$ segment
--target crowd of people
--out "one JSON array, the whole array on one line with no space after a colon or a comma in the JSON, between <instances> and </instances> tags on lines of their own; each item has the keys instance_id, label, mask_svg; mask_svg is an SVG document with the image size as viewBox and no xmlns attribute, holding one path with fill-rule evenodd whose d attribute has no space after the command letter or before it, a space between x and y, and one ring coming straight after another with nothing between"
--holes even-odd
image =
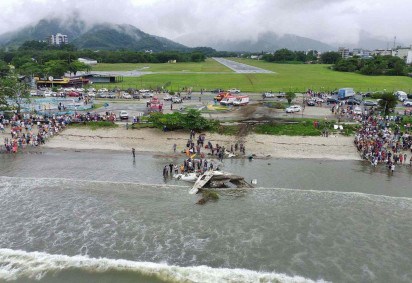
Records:
<instances>
[{"instance_id":1,"label":"crowd of people","mask_svg":"<svg viewBox=\"0 0 412 283\"><path fill-rule=\"evenodd\" d=\"M6 134L6 129L10 129L10 136L6 135L3 139L3 142L0 146L0 152L13 153L28 146L38 146L45 143L47 139L59 133L69 124L75 122L104 121L116 121L116 114L111 112L106 112L105 114L91 113L81 113L75 112L74 114L54 115L46 116L48 115L28 114L14 114L11 118L6 119L5 115L0 114L0 131L2 134Z\"/></svg>"},{"instance_id":2,"label":"crowd of people","mask_svg":"<svg viewBox=\"0 0 412 283\"><path fill-rule=\"evenodd\" d=\"M364 114L362 117L360 129L356 133L354 142L362 158L370 161L373 166L380 164L385 164L392 173L395 169L395 165L407 165L412 166L412 143L411 124L405 124L402 131L400 125L403 125L403 120L402 116L397 116L393 117L388 116L372 115ZM408 160L408 154L410 155Z\"/></svg>"},{"instance_id":3,"label":"crowd of people","mask_svg":"<svg viewBox=\"0 0 412 283\"><path fill-rule=\"evenodd\" d=\"M163 171L163 177L172 177L177 174L196 173L202 174L204 172L208 170L220 170L218 163L213 159L217 158L221 163L226 156L234 157L237 152L245 156L246 151L245 146L241 143L237 142L233 145L230 145L230 152L223 146L216 143L214 147L211 141L209 141L205 144L206 134L199 134L196 140L196 132L191 129L189 138L186 144L186 148L182 152L186 154L186 158L180 166L172 163L164 166ZM177 146L175 143L173 146L173 151L176 152ZM205 149L210 150L210 153L205 154ZM208 160L206 157L207 154Z\"/></svg>"}]
</instances>

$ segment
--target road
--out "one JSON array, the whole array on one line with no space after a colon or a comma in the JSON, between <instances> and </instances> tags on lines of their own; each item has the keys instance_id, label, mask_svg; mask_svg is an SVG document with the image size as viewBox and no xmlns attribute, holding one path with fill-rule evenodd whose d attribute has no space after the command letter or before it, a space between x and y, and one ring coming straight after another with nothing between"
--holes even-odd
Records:
<instances>
[{"instance_id":1,"label":"road","mask_svg":"<svg viewBox=\"0 0 412 283\"><path fill-rule=\"evenodd\" d=\"M213 59L231 69L235 72L238 73L274 73L274 72L256 67L241 63L223 58L212 57L214 58Z\"/></svg>"}]
</instances>

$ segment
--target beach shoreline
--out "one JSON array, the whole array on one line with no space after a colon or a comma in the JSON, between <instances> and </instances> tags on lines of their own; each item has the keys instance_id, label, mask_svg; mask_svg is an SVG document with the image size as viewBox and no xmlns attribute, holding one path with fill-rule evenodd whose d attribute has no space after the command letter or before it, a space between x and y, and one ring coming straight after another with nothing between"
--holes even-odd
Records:
<instances>
[{"instance_id":1,"label":"beach shoreline","mask_svg":"<svg viewBox=\"0 0 412 283\"><path fill-rule=\"evenodd\" d=\"M186 143L189 138L189 133L181 131L163 132L157 129L126 129L122 127L111 129L101 129L93 130L86 128L70 128L70 125L67 129L49 139L41 148L58 149L119 151L126 152L135 147L137 153L143 153L173 157L178 157L186 148ZM349 137L337 135L330 135L329 137L281 136L251 134L241 137L223 135L205 132L206 137L205 142L211 141L214 147L217 143L229 150L236 142L243 143L246 149L245 155L235 152L237 158L245 158L252 155L256 158L307 159L352 160L362 160L353 143L353 137ZM211 151L202 147L202 151L207 155ZM176 153L173 152L173 144L177 145Z\"/></svg>"}]
</instances>

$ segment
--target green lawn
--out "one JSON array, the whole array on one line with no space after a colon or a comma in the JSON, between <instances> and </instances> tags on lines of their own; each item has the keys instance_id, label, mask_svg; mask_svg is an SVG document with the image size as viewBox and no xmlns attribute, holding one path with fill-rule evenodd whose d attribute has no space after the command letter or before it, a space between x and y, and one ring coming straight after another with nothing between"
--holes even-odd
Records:
<instances>
[{"instance_id":1,"label":"green lawn","mask_svg":"<svg viewBox=\"0 0 412 283\"><path fill-rule=\"evenodd\" d=\"M357 91L389 91L402 90L412 93L412 78L406 77L384 76L366 76L358 74L333 71L328 69L328 65L316 64L279 64L247 59L233 59L244 63L274 71L274 74L236 74L209 58L206 62L198 63L154 64L110 64L112 70L130 70L149 66L145 70L165 73L150 74L139 77L124 77L124 81L116 85L124 89L129 87L138 88L155 88L163 85L167 82L171 83L168 89L176 91L186 87L192 87L194 91L198 91L202 88L208 90L216 88L237 88L244 92L287 91L303 92L309 88L318 91L329 91L344 87L352 87ZM226 72L222 74L204 73L199 72ZM99 67L110 69L108 63ZM114 84L101 86L113 88ZM185 73L181 71L198 72L200 73Z\"/></svg>"},{"instance_id":2,"label":"green lawn","mask_svg":"<svg viewBox=\"0 0 412 283\"><path fill-rule=\"evenodd\" d=\"M212 59L208 59L204 62L196 63L192 62L172 63L134 63L136 64L128 63L118 63L116 64L100 63L93 67L92 71L129 71L136 70L150 72L226 72L230 73L232 70L219 63Z\"/></svg>"}]
</instances>

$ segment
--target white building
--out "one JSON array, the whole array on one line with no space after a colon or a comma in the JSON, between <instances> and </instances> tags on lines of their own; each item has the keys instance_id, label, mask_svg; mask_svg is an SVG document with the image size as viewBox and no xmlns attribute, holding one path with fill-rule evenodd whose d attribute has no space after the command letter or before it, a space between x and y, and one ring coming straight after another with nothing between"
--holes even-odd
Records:
<instances>
[{"instance_id":1,"label":"white building","mask_svg":"<svg viewBox=\"0 0 412 283\"><path fill-rule=\"evenodd\" d=\"M410 51L411 53L412 49L411 47L402 48L400 47L396 49L396 54L394 55L402 59L406 62L408 61L408 55ZM411 63L406 63L409 64Z\"/></svg>"},{"instance_id":2,"label":"white building","mask_svg":"<svg viewBox=\"0 0 412 283\"><path fill-rule=\"evenodd\" d=\"M412 64L412 50L408 51L408 52L406 60L406 64Z\"/></svg>"},{"instance_id":3,"label":"white building","mask_svg":"<svg viewBox=\"0 0 412 283\"><path fill-rule=\"evenodd\" d=\"M340 47L339 46L338 53L340 53L343 59L345 59L349 57L350 55L349 50L348 48Z\"/></svg>"},{"instance_id":4,"label":"white building","mask_svg":"<svg viewBox=\"0 0 412 283\"><path fill-rule=\"evenodd\" d=\"M63 35L63 34L58 33L55 35L51 35L48 39L49 44L54 45L68 44L68 39L67 35Z\"/></svg>"}]
</instances>

